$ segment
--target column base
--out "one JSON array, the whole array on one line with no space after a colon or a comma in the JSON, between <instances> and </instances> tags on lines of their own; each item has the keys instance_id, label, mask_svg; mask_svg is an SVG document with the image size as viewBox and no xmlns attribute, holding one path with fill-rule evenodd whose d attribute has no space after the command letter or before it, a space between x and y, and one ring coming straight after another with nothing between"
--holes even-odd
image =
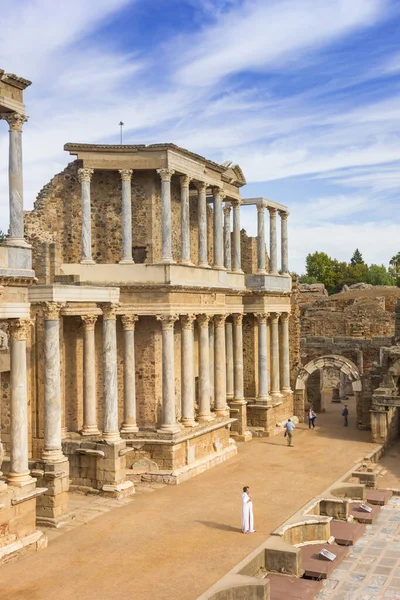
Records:
<instances>
[{"instance_id":1,"label":"column base","mask_svg":"<svg viewBox=\"0 0 400 600\"><path fill-rule=\"evenodd\" d=\"M172 257L168 257L166 258L161 258L158 262L157 264L176 264L176 262Z\"/></svg>"},{"instance_id":2,"label":"column base","mask_svg":"<svg viewBox=\"0 0 400 600\"><path fill-rule=\"evenodd\" d=\"M177 262L179 263L177 264L184 266L194 266L194 263L190 260L181 260Z\"/></svg>"},{"instance_id":3,"label":"column base","mask_svg":"<svg viewBox=\"0 0 400 600\"><path fill-rule=\"evenodd\" d=\"M270 270L269 275L275 275L273 276L279 275L279 271L277 270L273 270L275 271L271 271Z\"/></svg>"},{"instance_id":4,"label":"column base","mask_svg":"<svg viewBox=\"0 0 400 600\"><path fill-rule=\"evenodd\" d=\"M8 237L3 241L2 245L18 247L23 247L29 249L33 248L32 247L24 238Z\"/></svg>"},{"instance_id":5,"label":"column base","mask_svg":"<svg viewBox=\"0 0 400 600\"><path fill-rule=\"evenodd\" d=\"M282 398L282 395L280 391L271 391L271 394L270 394L272 398Z\"/></svg>"},{"instance_id":6,"label":"column base","mask_svg":"<svg viewBox=\"0 0 400 600\"><path fill-rule=\"evenodd\" d=\"M91 436L100 435L101 433L99 429L95 426L94 425L92 426L85 426L80 430L80 434L83 436Z\"/></svg>"},{"instance_id":7,"label":"column base","mask_svg":"<svg viewBox=\"0 0 400 600\"><path fill-rule=\"evenodd\" d=\"M240 405L244 405L248 403L247 402L244 398L233 398L235 399L231 400L230 404Z\"/></svg>"},{"instance_id":8,"label":"column base","mask_svg":"<svg viewBox=\"0 0 400 600\"><path fill-rule=\"evenodd\" d=\"M207 263L198 263L198 265L196 266L203 268L209 269L212 267Z\"/></svg>"},{"instance_id":9,"label":"column base","mask_svg":"<svg viewBox=\"0 0 400 600\"><path fill-rule=\"evenodd\" d=\"M214 264L213 267L214 269L218 270L225 271L227 270L225 266L223 265L218 265Z\"/></svg>"},{"instance_id":10,"label":"column base","mask_svg":"<svg viewBox=\"0 0 400 600\"><path fill-rule=\"evenodd\" d=\"M216 418L221 418L229 416L229 407L227 406L224 408L215 408L214 411Z\"/></svg>"},{"instance_id":11,"label":"column base","mask_svg":"<svg viewBox=\"0 0 400 600\"><path fill-rule=\"evenodd\" d=\"M159 427L161 428L157 429L158 434L159 433L170 433L172 434L180 432L182 428L179 424L164 424Z\"/></svg>"},{"instance_id":12,"label":"column base","mask_svg":"<svg viewBox=\"0 0 400 600\"><path fill-rule=\"evenodd\" d=\"M135 264L133 259L131 258L124 258L126 259L121 259L119 262L119 264Z\"/></svg>"},{"instance_id":13,"label":"column base","mask_svg":"<svg viewBox=\"0 0 400 600\"><path fill-rule=\"evenodd\" d=\"M121 428L120 431L122 433L137 433L139 430L138 426L135 424L123 423Z\"/></svg>"},{"instance_id":14,"label":"column base","mask_svg":"<svg viewBox=\"0 0 400 600\"><path fill-rule=\"evenodd\" d=\"M214 420L215 419L215 415L211 414L207 414L203 415L198 415L198 419L197 419L199 423L209 422Z\"/></svg>"},{"instance_id":15,"label":"column base","mask_svg":"<svg viewBox=\"0 0 400 600\"><path fill-rule=\"evenodd\" d=\"M290 387L282 387L281 390L281 392L288 393L292 393L292 391Z\"/></svg>"},{"instance_id":16,"label":"column base","mask_svg":"<svg viewBox=\"0 0 400 600\"><path fill-rule=\"evenodd\" d=\"M267 273L266 269L260 269L258 270L257 270L256 274L259 275L267 275Z\"/></svg>"},{"instance_id":17,"label":"column base","mask_svg":"<svg viewBox=\"0 0 400 600\"><path fill-rule=\"evenodd\" d=\"M94 265L95 263L95 261L93 259L89 258L85 258L80 260L80 264Z\"/></svg>"},{"instance_id":18,"label":"column base","mask_svg":"<svg viewBox=\"0 0 400 600\"><path fill-rule=\"evenodd\" d=\"M120 436L119 431L115 432L103 432L103 439L106 443L111 444L117 443L122 441Z\"/></svg>"},{"instance_id":19,"label":"column base","mask_svg":"<svg viewBox=\"0 0 400 600\"><path fill-rule=\"evenodd\" d=\"M233 269L232 272L238 274L244 274L244 271L241 269Z\"/></svg>"},{"instance_id":20,"label":"column base","mask_svg":"<svg viewBox=\"0 0 400 600\"><path fill-rule=\"evenodd\" d=\"M9 486L18 487L23 487L35 484L37 480L30 475L30 471L28 469L27 471L18 473L16 472L8 472L7 482Z\"/></svg>"},{"instance_id":21,"label":"column base","mask_svg":"<svg viewBox=\"0 0 400 600\"><path fill-rule=\"evenodd\" d=\"M185 427L196 427L200 424L197 422L196 422L194 418L192 419L188 418L184 418L182 419L181 420L181 424Z\"/></svg>"},{"instance_id":22,"label":"column base","mask_svg":"<svg viewBox=\"0 0 400 600\"><path fill-rule=\"evenodd\" d=\"M269 395L261 395L256 398L256 402L264 404L269 402L270 400L271 402L271 396Z\"/></svg>"},{"instance_id":23,"label":"column base","mask_svg":"<svg viewBox=\"0 0 400 600\"><path fill-rule=\"evenodd\" d=\"M47 463L58 463L66 461L67 459L64 454L63 454L61 449L57 449L55 450L44 450L42 454L42 460Z\"/></svg>"}]
</instances>

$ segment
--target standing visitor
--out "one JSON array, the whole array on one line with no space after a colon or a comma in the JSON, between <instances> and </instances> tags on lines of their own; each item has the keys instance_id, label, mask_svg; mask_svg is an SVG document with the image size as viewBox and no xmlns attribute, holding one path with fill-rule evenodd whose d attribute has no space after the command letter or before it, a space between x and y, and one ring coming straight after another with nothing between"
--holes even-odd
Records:
<instances>
[{"instance_id":1,"label":"standing visitor","mask_svg":"<svg viewBox=\"0 0 400 600\"><path fill-rule=\"evenodd\" d=\"M347 405L345 404L343 409L341 413L341 414L344 418L344 426L348 426L348 417L349 413Z\"/></svg>"},{"instance_id":2,"label":"standing visitor","mask_svg":"<svg viewBox=\"0 0 400 600\"><path fill-rule=\"evenodd\" d=\"M284 427L285 429L285 434L284 434L287 439L287 444L289 447L293 447L292 441L293 435L293 431L295 428L295 426L291 419L289 418Z\"/></svg>"},{"instance_id":3,"label":"standing visitor","mask_svg":"<svg viewBox=\"0 0 400 600\"><path fill-rule=\"evenodd\" d=\"M253 508L252 500L249 494L249 486L243 487L242 500L242 533L255 533L254 525L254 521Z\"/></svg>"},{"instance_id":4,"label":"standing visitor","mask_svg":"<svg viewBox=\"0 0 400 600\"><path fill-rule=\"evenodd\" d=\"M317 415L313 409L312 405L311 404L308 413L308 419L309 429L315 428L315 419Z\"/></svg>"}]
</instances>

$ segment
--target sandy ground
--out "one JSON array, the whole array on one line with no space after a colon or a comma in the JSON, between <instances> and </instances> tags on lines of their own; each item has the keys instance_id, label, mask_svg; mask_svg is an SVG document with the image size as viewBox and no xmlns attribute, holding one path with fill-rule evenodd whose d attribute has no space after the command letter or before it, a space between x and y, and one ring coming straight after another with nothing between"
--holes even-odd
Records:
<instances>
[{"instance_id":1,"label":"sandy ground","mask_svg":"<svg viewBox=\"0 0 400 600\"><path fill-rule=\"evenodd\" d=\"M376 446L370 443L370 433L355 428L355 408L350 404L350 427L343 427L339 405L330 405L328 412L318 417L316 430L310 431L305 424L296 428L293 448L288 448L282 434L273 438L260 438L239 446L238 456L179 486L167 486L151 494L139 494L130 502L52 540L47 549L2 567L0 571L0 598L10 600L63 600L77 598L81 600L170 600L193 600L260 544L275 528L310 499L336 480ZM240 532L241 487L249 484L254 502L256 534L244 535Z\"/></svg>"}]
</instances>

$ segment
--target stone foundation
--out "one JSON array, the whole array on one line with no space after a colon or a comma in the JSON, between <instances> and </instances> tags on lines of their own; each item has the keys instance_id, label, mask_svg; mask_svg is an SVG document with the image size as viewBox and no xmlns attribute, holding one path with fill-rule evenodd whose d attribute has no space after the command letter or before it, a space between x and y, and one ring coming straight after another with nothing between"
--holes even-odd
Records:
<instances>
[{"instance_id":1,"label":"stone foundation","mask_svg":"<svg viewBox=\"0 0 400 600\"><path fill-rule=\"evenodd\" d=\"M37 478L38 485L45 487L46 491L38 498L36 511L38 524L45 526L59 528L63 523L65 516L68 512L69 467L68 459L57 463L48 463L44 461L37 461L33 466L31 472L33 476Z\"/></svg>"},{"instance_id":2,"label":"stone foundation","mask_svg":"<svg viewBox=\"0 0 400 600\"><path fill-rule=\"evenodd\" d=\"M276 400L269 400L267 403L249 402L247 406L247 420L248 426L255 429L259 435L270 436L282 431L281 423L287 420L288 416L295 414L294 411L293 392L282 394L282 399ZM304 413L303 418L304 421Z\"/></svg>"}]
</instances>

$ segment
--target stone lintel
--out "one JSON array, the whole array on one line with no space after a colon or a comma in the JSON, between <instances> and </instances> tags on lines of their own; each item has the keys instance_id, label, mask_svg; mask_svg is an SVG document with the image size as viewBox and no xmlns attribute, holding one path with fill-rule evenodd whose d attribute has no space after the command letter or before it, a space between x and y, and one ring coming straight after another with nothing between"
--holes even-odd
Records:
<instances>
[{"instance_id":1,"label":"stone lintel","mask_svg":"<svg viewBox=\"0 0 400 600\"><path fill-rule=\"evenodd\" d=\"M50 302L90 302L119 303L119 288L112 287L108 287L84 285L77 286L71 285L53 284L55 285L38 285L29 289L28 294L30 302L41 302L45 301ZM111 265L110 266L115 267L118 265Z\"/></svg>"}]
</instances>

